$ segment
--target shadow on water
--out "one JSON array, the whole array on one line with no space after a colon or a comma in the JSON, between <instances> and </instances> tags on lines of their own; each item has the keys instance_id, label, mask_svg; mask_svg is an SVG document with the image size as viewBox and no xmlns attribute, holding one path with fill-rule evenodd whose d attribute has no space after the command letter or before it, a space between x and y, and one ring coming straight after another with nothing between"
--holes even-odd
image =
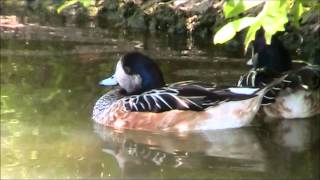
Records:
<instances>
[{"instance_id":1,"label":"shadow on water","mask_svg":"<svg viewBox=\"0 0 320 180\"><path fill-rule=\"evenodd\" d=\"M16 31L8 30L1 31L1 174L1 178L89 178L128 177L167 178L260 178L271 177L315 179L319 176L319 124L318 117L300 120L282 120L264 123L258 118L255 126L247 128L222 131L215 131L187 134L154 134L130 131L119 132L94 124L91 120L92 107L98 97L107 91L97 86L98 81L111 74L118 58L127 51L138 50L155 58L163 71L168 83L183 80L199 80L224 84L234 83L246 69L244 61L238 53L231 53L222 49L209 46L199 46L190 39L171 37L161 34L148 34L122 33L97 29L80 29L73 27L54 27L30 25Z\"/></svg>"}]
</instances>

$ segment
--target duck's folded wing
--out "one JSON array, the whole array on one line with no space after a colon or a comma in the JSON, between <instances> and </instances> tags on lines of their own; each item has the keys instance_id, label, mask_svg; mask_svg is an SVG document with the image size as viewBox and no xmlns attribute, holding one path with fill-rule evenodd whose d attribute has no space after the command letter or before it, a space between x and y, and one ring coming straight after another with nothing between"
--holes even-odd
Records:
<instances>
[{"instance_id":1,"label":"duck's folded wing","mask_svg":"<svg viewBox=\"0 0 320 180\"><path fill-rule=\"evenodd\" d=\"M168 87L150 91L139 95L133 96L123 99L124 104L127 111L136 112L161 112L173 110L183 110L202 111L211 106L215 106L222 102L242 100L256 96L254 93L248 94L243 94L229 90L225 90L217 89L215 90L211 88L210 90L199 86L187 86L185 85L183 86Z\"/></svg>"},{"instance_id":2,"label":"duck's folded wing","mask_svg":"<svg viewBox=\"0 0 320 180\"><path fill-rule=\"evenodd\" d=\"M259 70L252 69L247 73L241 76L238 82L237 86L239 87L262 88L266 87L269 83L273 82L275 79L279 78L281 74L276 74L272 72L268 71L264 69L257 69ZM293 81L286 79L283 80L283 82L280 82L271 88L270 89L270 90L266 92L263 98L262 103L263 105L267 105L272 103L276 100L274 98L278 96L281 89L285 88L288 84L292 82Z\"/></svg>"},{"instance_id":3,"label":"duck's folded wing","mask_svg":"<svg viewBox=\"0 0 320 180\"><path fill-rule=\"evenodd\" d=\"M275 74L267 71L261 70L252 70L240 77L237 86L240 87L254 87L263 88L270 83L284 74L287 74L286 78L281 81L271 88L264 96L262 103L264 105L266 105L274 102L276 96L278 96L280 91L287 88L302 88L308 90L314 90L320 88L320 66L316 65L309 65L298 69L285 72L282 74Z\"/></svg>"},{"instance_id":4,"label":"duck's folded wing","mask_svg":"<svg viewBox=\"0 0 320 180\"><path fill-rule=\"evenodd\" d=\"M278 78L284 74L285 74L289 75L284 79L283 78L282 83L277 84L273 90L283 89L288 87L291 88L301 87L305 89L316 89L320 88L320 66L316 65L309 65L298 69L285 72L281 74L275 74L267 71L251 70L247 73L241 76L238 82L237 86L240 87L257 87L262 88L273 81L274 79Z\"/></svg>"},{"instance_id":5,"label":"duck's folded wing","mask_svg":"<svg viewBox=\"0 0 320 180\"><path fill-rule=\"evenodd\" d=\"M267 84L271 83L274 79L279 78L281 74L276 74L272 72L268 71L264 69L260 69L256 70L257 69L253 69L248 72L240 77L237 84L238 87L257 87L262 88L266 86Z\"/></svg>"}]
</instances>

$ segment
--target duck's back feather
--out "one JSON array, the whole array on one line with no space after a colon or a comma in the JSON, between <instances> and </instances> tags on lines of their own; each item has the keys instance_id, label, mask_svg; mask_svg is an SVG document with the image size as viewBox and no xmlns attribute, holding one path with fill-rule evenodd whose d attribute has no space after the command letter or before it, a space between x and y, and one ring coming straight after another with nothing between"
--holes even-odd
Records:
<instances>
[{"instance_id":1,"label":"duck's back feather","mask_svg":"<svg viewBox=\"0 0 320 180\"><path fill-rule=\"evenodd\" d=\"M215 106L222 102L233 101L237 101L251 98L256 96L255 91L245 94L236 92L232 89L224 88L216 88L209 84L208 83L205 87L203 83L199 84L194 82L190 82L186 83L177 83L158 89L146 92L140 95L137 95L124 98L122 100L127 111L136 112L161 112L173 110L183 110L202 111L209 107ZM241 88L235 88L238 89L243 89Z\"/></svg>"}]
</instances>

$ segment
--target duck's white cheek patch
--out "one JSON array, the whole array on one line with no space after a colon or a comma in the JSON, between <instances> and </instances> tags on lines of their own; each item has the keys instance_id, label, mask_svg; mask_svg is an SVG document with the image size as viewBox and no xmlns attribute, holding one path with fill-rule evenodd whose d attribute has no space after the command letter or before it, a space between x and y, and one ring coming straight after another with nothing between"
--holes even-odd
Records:
<instances>
[{"instance_id":1,"label":"duck's white cheek patch","mask_svg":"<svg viewBox=\"0 0 320 180\"><path fill-rule=\"evenodd\" d=\"M120 86L126 90L128 93L133 92L141 88L142 80L141 76L139 75L130 75L125 72L122 66L121 60L117 65L116 67L116 71L115 76Z\"/></svg>"}]
</instances>

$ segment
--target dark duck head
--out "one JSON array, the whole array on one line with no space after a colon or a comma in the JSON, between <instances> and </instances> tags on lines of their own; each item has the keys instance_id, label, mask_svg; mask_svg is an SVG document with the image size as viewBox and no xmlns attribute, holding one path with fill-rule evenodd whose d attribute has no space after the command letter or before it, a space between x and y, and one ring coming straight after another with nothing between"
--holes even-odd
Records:
<instances>
[{"instance_id":1,"label":"dark duck head","mask_svg":"<svg viewBox=\"0 0 320 180\"><path fill-rule=\"evenodd\" d=\"M292 65L291 64L291 58L288 51L279 39L277 34L272 36L271 43L270 45L267 44L265 38L265 32L263 28L261 28L261 29L257 31L255 39L253 43L253 53L252 57L248 62L247 64L252 65L254 69L261 69L275 73L279 73L290 70Z\"/></svg>"},{"instance_id":2,"label":"dark duck head","mask_svg":"<svg viewBox=\"0 0 320 180\"><path fill-rule=\"evenodd\" d=\"M108 86L112 86L119 85L120 87L126 95L133 95L137 94L157 88L163 87L165 84L161 71L155 62L149 57L138 52L130 52L121 57L116 66L115 73L110 78L100 81L100 85Z\"/></svg>"}]
</instances>

